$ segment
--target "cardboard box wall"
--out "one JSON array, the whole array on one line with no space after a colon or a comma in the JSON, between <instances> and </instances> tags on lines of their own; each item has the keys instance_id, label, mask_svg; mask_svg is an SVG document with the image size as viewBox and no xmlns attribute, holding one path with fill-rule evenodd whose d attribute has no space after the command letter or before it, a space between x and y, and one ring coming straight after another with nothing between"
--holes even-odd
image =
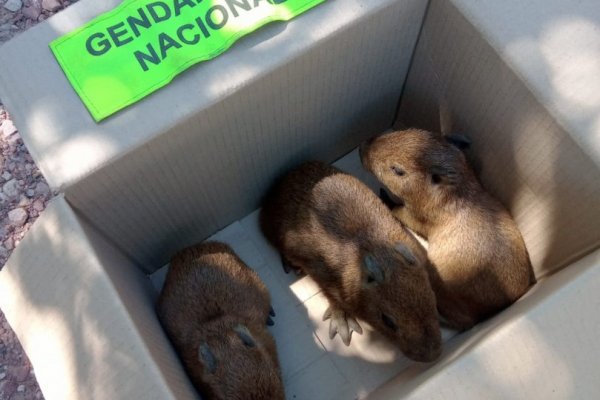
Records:
<instances>
[{"instance_id":1,"label":"cardboard box wall","mask_svg":"<svg viewBox=\"0 0 600 400\"><path fill-rule=\"evenodd\" d=\"M53 187L64 192L40 218L0 275L0 304L31 358L46 398L136 398L186 398L194 395L152 312L153 293L140 269L149 273L162 265L174 249L201 239L253 210L273 178L299 161L315 157L331 162L367 137L391 126L426 5L424 1L331 1L285 25L273 25L238 44L224 56L191 69L161 91L98 125L94 124L58 68L46 46L49 41L118 3L83 1L0 48L0 91L29 148ZM492 2L431 1L405 89L398 117L410 125L438 128L438 120L473 137L485 185L510 207L525 237L538 275L546 274L598 246L599 163L593 138L597 131L568 124L535 89L534 83L511 62L485 27L519 4L495 5L495 14L476 14ZM537 365L562 394L585 393L596 383L588 378L574 387L552 377L566 369L595 364L567 343L571 337L562 322L576 323L565 317L558 324L547 324L559 316L546 304L559 295L567 311L585 310L585 302L573 300L574 293L592 294L597 277L593 266L599 264L596 253L581 261L588 269L570 273L572 291L567 289L567 270L543 283L527 299L448 345L448 354L427 372L412 366L380 391L390 399L417 386L426 394L443 385L450 393L475 395L501 386L500 376L514 376L521 371L502 368L480 381L463 365L483 353L494 359L502 347L531 334L523 321L535 317L554 329L554 335L540 329L549 346L533 348L530 357L543 359L553 347L562 354L565 368ZM592 314L578 334L586 346L599 321ZM513 395L537 388L538 381L524 381ZM556 1L544 4L544 11L563 4ZM479 346L459 346L466 340L476 341ZM21 42L27 43L31 51L22 55ZM461 373L460 385L449 378Z\"/></svg>"},{"instance_id":2,"label":"cardboard box wall","mask_svg":"<svg viewBox=\"0 0 600 400\"><path fill-rule=\"evenodd\" d=\"M169 255L183 246L200 240L256 208L274 177L305 158L316 158L332 161L356 146L365 137L387 128L394 115L426 6L422 0L335 1L326 3L285 24L274 24L240 41L223 57L198 65L182 74L156 96L152 96L98 124L92 121L46 46L55 37L86 21L92 8L99 13L120 3L115 1L77 4L6 45L2 52L2 85L6 100L36 161L52 186L65 192L67 200L110 238L118 238L117 245L149 273L168 262ZM31 51L22 53L24 39Z\"/></svg>"},{"instance_id":3,"label":"cardboard box wall","mask_svg":"<svg viewBox=\"0 0 600 400\"><path fill-rule=\"evenodd\" d=\"M590 18L600 24L600 8L592 2L582 2L575 8L567 1L502 2L458 0L454 1L432 0L404 90L398 118L404 125L439 131L467 133L473 140L472 152L483 184L509 208L521 230L538 277L544 276L589 252L600 244L600 123L600 105L595 94L589 87L579 94L578 103L592 104L587 109L581 104L577 112L556 108L556 103L569 103L572 90L582 90L580 86L600 87L598 74L586 73L586 63L600 62L600 51L592 57L582 57L579 52L590 53L586 46L600 48L600 36L590 38L585 30ZM539 73L542 68L566 72L553 75ZM566 86L570 92L564 94L557 89ZM588 116L591 121L581 124L583 116ZM557 40L556 35L568 36Z\"/></svg>"}]
</instances>

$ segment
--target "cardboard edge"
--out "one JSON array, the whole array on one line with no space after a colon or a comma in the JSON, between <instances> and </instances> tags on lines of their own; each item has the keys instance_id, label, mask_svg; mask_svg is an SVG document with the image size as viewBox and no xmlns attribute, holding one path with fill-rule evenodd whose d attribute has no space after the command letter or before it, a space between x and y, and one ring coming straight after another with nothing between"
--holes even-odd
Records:
<instances>
[{"instance_id":1,"label":"cardboard edge","mask_svg":"<svg viewBox=\"0 0 600 400\"><path fill-rule=\"evenodd\" d=\"M111 244L99 236L95 229L80 220L60 195L53 200L15 251L0 275L0 305L33 364L42 392L47 399L91 398L106 399L127 399L134 395L149 399L193 398L197 396L168 340L162 331L153 310L149 280Z\"/></svg>"}]
</instances>

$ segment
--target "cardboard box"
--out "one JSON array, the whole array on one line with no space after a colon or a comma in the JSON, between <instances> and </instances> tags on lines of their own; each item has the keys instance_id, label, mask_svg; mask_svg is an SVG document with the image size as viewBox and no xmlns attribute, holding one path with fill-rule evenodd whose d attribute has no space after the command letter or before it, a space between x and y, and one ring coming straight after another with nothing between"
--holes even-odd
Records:
<instances>
[{"instance_id":1,"label":"cardboard box","mask_svg":"<svg viewBox=\"0 0 600 400\"><path fill-rule=\"evenodd\" d=\"M278 314L274 328L288 399L414 398L589 398L595 393L598 345L594 337L600 326L597 295L600 284L600 113L600 77L588 67L600 64L599 8L590 0L573 4L559 0L541 1L411 0L329 1L286 24L273 24L242 40L221 57L191 68L161 90L99 124L94 123L55 62L46 44L119 3L84 0L0 47L0 93L35 160L53 188L61 192L34 225L0 274L0 305L34 365L40 386L47 399L142 399L190 398L197 397L154 314L153 303L169 257L175 250L211 236L228 242L267 282ZM496 317L457 337L445 331L445 353L437 364L413 364L371 331L354 338L350 349L327 338L327 327L320 319L325 303L313 281L283 275L277 254L261 237L256 221L261 197L277 175L305 159L337 160L363 140L395 123L470 135L484 185L511 210L527 243L540 282L527 296ZM358 164L356 153L349 153L337 165L374 184Z\"/></svg>"}]
</instances>

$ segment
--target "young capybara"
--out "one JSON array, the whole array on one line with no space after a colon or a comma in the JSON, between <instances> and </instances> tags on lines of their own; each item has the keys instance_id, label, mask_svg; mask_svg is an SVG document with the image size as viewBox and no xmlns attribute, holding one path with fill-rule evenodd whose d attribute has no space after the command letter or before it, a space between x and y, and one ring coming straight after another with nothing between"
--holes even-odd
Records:
<instances>
[{"instance_id":1,"label":"young capybara","mask_svg":"<svg viewBox=\"0 0 600 400\"><path fill-rule=\"evenodd\" d=\"M337 330L346 345L350 343L352 328L360 333L361 329L353 318L361 318L397 345L406 356L417 361L433 361L441 354L441 335L434 293L431 288L425 266L428 262L425 251L412 235L397 222L387 208L371 190L355 178L321 162L309 162L292 171L277 185L267 198L261 213L261 226L266 236L281 252L284 263L309 275L322 289L330 304L324 319L330 318L330 338L334 337Z\"/></svg>"},{"instance_id":2,"label":"young capybara","mask_svg":"<svg viewBox=\"0 0 600 400\"><path fill-rule=\"evenodd\" d=\"M208 399L285 399L274 338L266 331L265 322L270 321L270 297L267 289L256 273L250 268L225 243L207 242L181 250L172 258L166 280L157 305L157 313L162 324L179 355L192 381L199 392Z\"/></svg>"},{"instance_id":3,"label":"young capybara","mask_svg":"<svg viewBox=\"0 0 600 400\"><path fill-rule=\"evenodd\" d=\"M520 297L536 282L527 250L519 230L509 214L501 204L484 190L470 168L460 147L468 144L459 136L444 137L440 134L414 129L383 134L368 141L361 146L360 153L363 166L377 177L389 192L396 205L392 212L405 226L424 237L429 243L428 256L435 269L431 277L432 288L436 291L438 308L446 323L452 328L464 330L510 305Z\"/></svg>"}]
</instances>

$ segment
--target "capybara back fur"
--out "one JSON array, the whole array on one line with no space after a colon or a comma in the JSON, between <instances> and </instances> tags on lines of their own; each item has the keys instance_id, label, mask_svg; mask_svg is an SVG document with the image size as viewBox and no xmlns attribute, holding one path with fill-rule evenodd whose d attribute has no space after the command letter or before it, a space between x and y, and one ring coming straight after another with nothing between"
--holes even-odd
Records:
<instances>
[{"instance_id":1,"label":"capybara back fur","mask_svg":"<svg viewBox=\"0 0 600 400\"><path fill-rule=\"evenodd\" d=\"M367 322L397 345L408 357L420 361L432 361L441 354L441 337L435 300L426 271L427 258L425 251L412 235L398 223L378 197L357 179L321 162L307 162L288 174L269 194L261 212L261 226L266 236L278 249L289 264L310 275L322 289L332 306Z\"/></svg>"},{"instance_id":2,"label":"capybara back fur","mask_svg":"<svg viewBox=\"0 0 600 400\"><path fill-rule=\"evenodd\" d=\"M462 151L452 144L452 140L439 134L415 129L385 133L361 145L361 159L365 168L375 175L386 188L398 205L393 209L393 214L406 226L429 240L428 255L435 268L431 283L437 293L438 307L450 326L464 329L510 305L525 293L535 280L527 250L517 226L503 206L483 189L468 164Z\"/></svg>"},{"instance_id":3,"label":"capybara back fur","mask_svg":"<svg viewBox=\"0 0 600 400\"><path fill-rule=\"evenodd\" d=\"M201 394L208 399L284 399L284 392L274 339L266 329L265 325L270 311L270 297L267 289L256 273L242 262L229 246L216 242L208 242L187 248L179 252L172 258L166 280L157 305L158 316L180 357L192 381Z\"/></svg>"}]
</instances>

